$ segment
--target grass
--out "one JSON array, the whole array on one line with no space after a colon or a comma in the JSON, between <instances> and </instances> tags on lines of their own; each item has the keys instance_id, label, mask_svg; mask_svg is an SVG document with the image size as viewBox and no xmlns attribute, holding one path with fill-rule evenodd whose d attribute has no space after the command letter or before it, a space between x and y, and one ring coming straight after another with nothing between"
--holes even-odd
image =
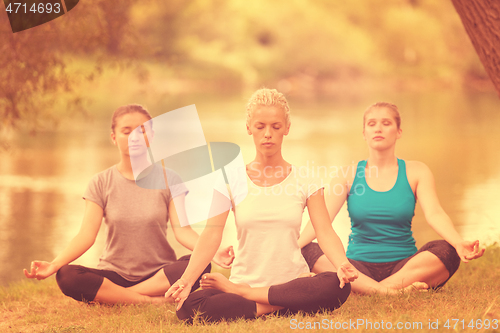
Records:
<instances>
[{"instance_id":1,"label":"grass","mask_svg":"<svg viewBox=\"0 0 500 333\"><path fill-rule=\"evenodd\" d=\"M413 292L390 296L375 295L367 296L352 294L344 305L335 312L317 314L311 317L300 314L289 317L270 316L251 321L241 320L216 324L205 324L198 320L192 325L187 325L176 318L173 305L88 305L77 302L61 294L53 278L43 281L22 281L0 289L0 332L252 332L311 331L314 326L330 332L345 322L343 331L356 332L379 332L388 331L425 332L500 331L500 321L497 329L477 329L478 319L482 322L495 319L500 320L500 289L497 284L500 273L500 246L488 247L483 258L462 265L456 274L440 292ZM387 329L388 321L394 326L399 322L407 325L407 329ZM438 320L438 329L429 329L429 321L434 323ZM358 320L365 320L360 326L348 325ZM421 326L410 327L415 322L421 322ZM467 327L474 319L474 329ZM449 318L450 328L443 327ZM298 325L304 325L308 329L300 329Z\"/></svg>"}]
</instances>

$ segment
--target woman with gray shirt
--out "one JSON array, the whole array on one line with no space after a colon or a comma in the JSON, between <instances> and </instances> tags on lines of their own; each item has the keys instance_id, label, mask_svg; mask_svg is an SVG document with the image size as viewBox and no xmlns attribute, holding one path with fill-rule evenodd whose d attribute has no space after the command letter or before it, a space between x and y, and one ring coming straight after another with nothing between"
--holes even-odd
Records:
<instances>
[{"instance_id":1,"label":"woman with gray shirt","mask_svg":"<svg viewBox=\"0 0 500 333\"><path fill-rule=\"evenodd\" d=\"M136 185L131 159L135 161L147 160L146 132L151 139L153 132L150 113L140 105L127 105L118 108L113 114L111 129L111 141L117 146L120 156L120 162L93 177L84 194L86 206L83 220L80 230L67 247L52 262L32 261L30 272L24 270L26 277L42 280L57 272L56 279L62 292L78 301L108 303L131 303L164 302L163 295L173 283L180 278L189 261L189 256L182 257L178 260L166 237L168 220L172 228L178 242L188 249L193 250L199 235L188 226L180 227L180 218L185 218L184 198L188 191L177 174L170 170L153 165L139 182L148 182L160 179L164 182L164 173L169 182L180 183L171 190L164 185L164 189L149 189ZM107 228L105 248L96 269L70 264L88 250L94 243L103 219ZM230 261L228 252L220 251L214 259L223 267L228 267L222 263L225 259ZM210 264L205 268L204 273L210 272ZM198 289L198 285L193 285L192 290Z\"/></svg>"}]
</instances>

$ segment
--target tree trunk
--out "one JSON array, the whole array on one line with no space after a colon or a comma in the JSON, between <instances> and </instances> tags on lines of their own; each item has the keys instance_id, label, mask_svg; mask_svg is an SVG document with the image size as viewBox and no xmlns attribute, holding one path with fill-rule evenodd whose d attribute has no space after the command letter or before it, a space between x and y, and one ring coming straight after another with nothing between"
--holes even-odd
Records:
<instances>
[{"instance_id":1,"label":"tree trunk","mask_svg":"<svg viewBox=\"0 0 500 333\"><path fill-rule=\"evenodd\" d=\"M461 19L466 31L468 34L477 53L497 92L500 97L500 0L451 0L454 6Z\"/></svg>"}]
</instances>

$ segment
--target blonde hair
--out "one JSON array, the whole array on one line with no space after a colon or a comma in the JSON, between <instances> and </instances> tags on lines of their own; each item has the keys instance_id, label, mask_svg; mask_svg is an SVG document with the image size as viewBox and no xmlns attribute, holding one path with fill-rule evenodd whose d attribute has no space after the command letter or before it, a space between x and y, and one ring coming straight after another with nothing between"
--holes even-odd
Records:
<instances>
[{"instance_id":1,"label":"blonde hair","mask_svg":"<svg viewBox=\"0 0 500 333\"><path fill-rule=\"evenodd\" d=\"M252 116L255 109L261 106L274 106L279 108L283 110L285 114L286 122L287 127L290 123L290 109L287 101L284 95L275 89L262 88L253 93L248 102L246 106L246 122L248 126Z\"/></svg>"},{"instance_id":2,"label":"blonde hair","mask_svg":"<svg viewBox=\"0 0 500 333\"><path fill-rule=\"evenodd\" d=\"M116 126L117 120L122 116L126 114L133 113L137 112L142 114L151 121L152 117L148 111L142 106L137 104L130 104L128 105L122 106L116 109L114 112L112 116L111 123L111 128L113 133Z\"/></svg>"},{"instance_id":3,"label":"blonde hair","mask_svg":"<svg viewBox=\"0 0 500 333\"><path fill-rule=\"evenodd\" d=\"M394 104L386 102L377 102L368 107L365 111L363 117L363 128L365 127L366 117L366 116L372 109L377 108L386 108L390 110L391 111L397 125L397 128L400 129L401 122L401 118L400 113L397 106Z\"/></svg>"}]
</instances>

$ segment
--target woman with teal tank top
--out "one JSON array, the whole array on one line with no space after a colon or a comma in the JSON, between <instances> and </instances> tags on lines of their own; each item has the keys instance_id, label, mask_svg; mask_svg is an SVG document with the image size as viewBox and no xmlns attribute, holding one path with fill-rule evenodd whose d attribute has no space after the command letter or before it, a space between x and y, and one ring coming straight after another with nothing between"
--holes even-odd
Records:
<instances>
[{"instance_id":1,"label":"woman with teal tank top","mask_svg":"<svg viewBox=\"0 0 500 333\"><path fill-rule=\"evenodd\" d=\"M417 252L411 229L411 224L414 213L416 201L412 190L408 182L406 174L406 164L404 160L397 159L398 170L396 182L389 191L375 191L368 186L365 176L367 161L359 161L356 174L347 200L348 208L352 223L352 232L349 238L349 243L347 254L351 259L368 262L389 262L407 258Z\"/></svg>"},{"instance_id":2,"label":"woman with teal tank top","mask_svg":"<svg viewBox=\"0 0 500 333\"><path fill-rule=\"evenodd\" d=\"M485 249L479 249L479 241L464 241L455 229L452 222L441 206L437 197L432 173L424 163L416 161L405 161L396 157L395 152L396 143L403 133L400 127L401 119L397 106L389 103L379 102L369 107L364 114L363 134L369 148L369 158L358 163L356 173L333 179L330 188L335 190L326 191L325 199L330 216L333 220L346 200L351 223L351 230L346 255L349 260L360 272L358 279L351 283L352 291L360 293L395 293L402 289L415 288L419 289L438 288L444 285L457 270L461 261L465 262L482 256ZM302 233L298 243L312 272L334 271L335 267L324 256L316 243L310 243L316 237L309 223ZM428 224L445 240L430 241L417 251L411 229L411 224L417 200L419 201Z\"/></svg>"}]
</instances>

